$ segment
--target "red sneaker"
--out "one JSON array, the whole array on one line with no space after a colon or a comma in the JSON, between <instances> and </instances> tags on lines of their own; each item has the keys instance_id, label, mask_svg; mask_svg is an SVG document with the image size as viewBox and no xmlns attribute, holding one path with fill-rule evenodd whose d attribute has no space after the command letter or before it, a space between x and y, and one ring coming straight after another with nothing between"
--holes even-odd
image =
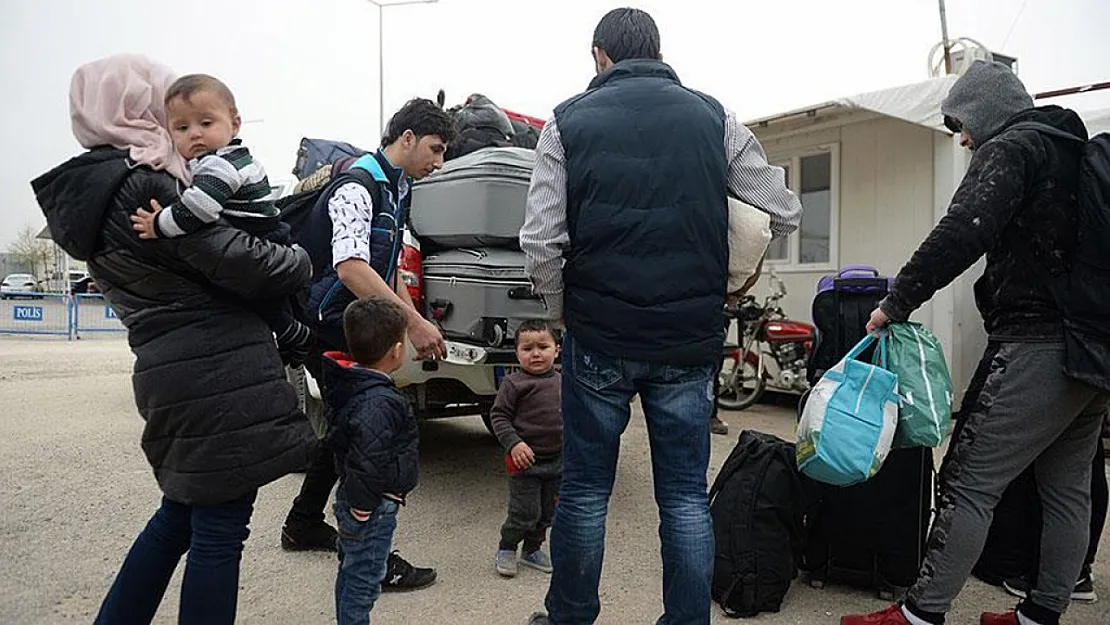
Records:
<instances>
[{"instance_id":1,"label":"red sneaker","mask_svg":"<svg viewBox=\"0 0 1110 625\"><path fill-rule=\"evenodd\" d=\"M841 621L841 625L910 625L902 611L901 606L896 604L882 611L864 615L847 615L842 617Z\"/></svg>"},{"instance_id":2,"label":"red sneaker","mask_svg":"<svg viewBox=\"0 0 1110 625\"><path fill-rule=\"evenodd\" d=\"M1019 621L1016 612L1011 611L1004 613L982 613L980 619L980 625L1019 625Z\"/></svg>"}]
</instances>

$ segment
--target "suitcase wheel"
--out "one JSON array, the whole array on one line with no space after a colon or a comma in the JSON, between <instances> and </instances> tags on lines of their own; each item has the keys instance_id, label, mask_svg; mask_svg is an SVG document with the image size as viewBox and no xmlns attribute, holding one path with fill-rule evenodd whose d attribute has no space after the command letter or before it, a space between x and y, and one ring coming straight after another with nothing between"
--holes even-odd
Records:
<instances>
[{"instance_id":1,"label":"suitcase wheel","mask_svg":"<svg viewBox=\"0 0 1110 625\"><path fill-rule=\"evenodd\" d=\"M827 583L823 580L817 579L810 579L810 586L815 589L824 589Z\"/></svg>"}]
</instances>

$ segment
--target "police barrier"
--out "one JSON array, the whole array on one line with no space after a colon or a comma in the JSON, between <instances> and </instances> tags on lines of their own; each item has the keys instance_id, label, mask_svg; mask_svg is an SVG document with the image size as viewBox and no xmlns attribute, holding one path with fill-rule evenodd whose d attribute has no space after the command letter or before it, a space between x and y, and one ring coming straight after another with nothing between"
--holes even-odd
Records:
<instances>
[{"instance_id":1,"label":"police barrier","mask_svg":"<svg viewBox=\"0 0 1110 625\"><path fill-rule=\"evenodd\" d=\"M73 336L79 339L82 334L91 333L124 332L125 328L112 309L101 294L76 294L74 298L72 321L73 321Z\"/></svg>"},{"instance_id":2,"label":"police barrier","mask_svg":"<svg viewBox=\"0 0 1110 625\"><path fill-rule=\"evenodd\" d=\"M19 293L5 292L0 303L0 333L26 335L60 335L72 338L74 328L72 297L64 294L38 293Z\"/></svg>"}]
</instances>

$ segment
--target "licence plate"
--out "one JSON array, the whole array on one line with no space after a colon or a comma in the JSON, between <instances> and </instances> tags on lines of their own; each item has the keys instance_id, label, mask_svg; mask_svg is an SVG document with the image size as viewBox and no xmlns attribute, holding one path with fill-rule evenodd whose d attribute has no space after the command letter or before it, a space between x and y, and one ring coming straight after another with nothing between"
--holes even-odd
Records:
<instances>
[{"instance_id":1,"label":"licence plate","mask_svg":"<svg viewBox=\"0 0 1110 625\"><path fill-rule=\"evenodd\" d=\"M483 348L451 342L446 342L446 356L445 361L452 364L473 365L480 364L485 361L487 354Z\"/></svg>"}]
</instances>

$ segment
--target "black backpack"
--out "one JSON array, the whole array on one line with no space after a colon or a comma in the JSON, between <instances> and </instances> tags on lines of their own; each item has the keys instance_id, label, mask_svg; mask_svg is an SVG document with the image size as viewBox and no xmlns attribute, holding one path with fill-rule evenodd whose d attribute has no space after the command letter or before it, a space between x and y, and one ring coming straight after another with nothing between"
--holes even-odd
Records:
<instances>
[{"instance_id":1,"label":"black backpack","mask_svg":"<svg viewBox=\"0 0 1110 625\"><path fill-rule=\"evenodd\" d=\"M514 126L505 112L497 106L487 97L480 94L472 94L464 105L448 110L455 121L458 132L456 139L451 142L445 155L445 160L452 160L486 147L508 147L513 145Z\"/></svg>"},{"instance_id":2,"label":"black backpack","mask_svg":"<svg viewBox=\"0 0 1110 625\"><path fill-rule=\"evenodd\" d=\"M716 548L712 589L713 597L729 617L750 617L762 612L778 612L787 591L797 575L803 547L803 488L796 466L794 445L763 432L744 431L717 476L709 493Z\"/></svg>"},{"instance_id":3,"label":"black backpack","mask_svg":"<svg viewBox=\"0 0 1110 625\"><path fill-rule=\"evenodd\" d=\"M537 147L540 133L536 128L527 122L512 119L510 120L514 130L514 134L512 140L512 145L516 147L520 147L528 149L534 149Z\"/></svg>"},{"instance_id":4,"label":"black backpack","mask_svg":"<svg viewBox=\"0 0 1110 625\"><path fill-rule=\"evenodd\" d=\"M1056 138L1085 143L1081 159L1078 194L1077 246L1072 261L1072 270L1065 276L1051 276L1038 264L1030 262L1048 286L1064 319L1065 331L1065 373L1074 378L1105 390L1110 390L1110 133L1100 134L1085 142L1079 137L1045 124L1034 122L1020 122L1007 129L1031 129Z\"/></svg>"},{"instance_id":5,"label":"black backpack","mask_svg":"<svg viewBox=\"0 0 1110 625\"><path fill-rule=\"evenodd\" d=\"M444 158L448 161L461 157L481 149L491 147L509 147L513 145L512 141L508 138L498 129L486 126L471 126L460 130L455 140L449 145Z\"/></svg>"},{"instance_id":6,"label":"black backpack","mask_svg":"<svg viewBox=\"0 0 1110 625\"><path fill-rule=\"evenodd\" d=\"M369 172L360 168L349 168L352 161L339 171L334 171L329 182L317 188L304 191L277 200L275 204L279 211L279 219L291 227L291 240L305 249L313 261L313 276L318 279L331 261L331 227L324 229L317 228L310 218L317 211L322 199L331 195L335 189L349 182L358 182L367 188L373 198L375 211L383 205L381 185L377 183Z\"/></svg>"}]
</instances>

